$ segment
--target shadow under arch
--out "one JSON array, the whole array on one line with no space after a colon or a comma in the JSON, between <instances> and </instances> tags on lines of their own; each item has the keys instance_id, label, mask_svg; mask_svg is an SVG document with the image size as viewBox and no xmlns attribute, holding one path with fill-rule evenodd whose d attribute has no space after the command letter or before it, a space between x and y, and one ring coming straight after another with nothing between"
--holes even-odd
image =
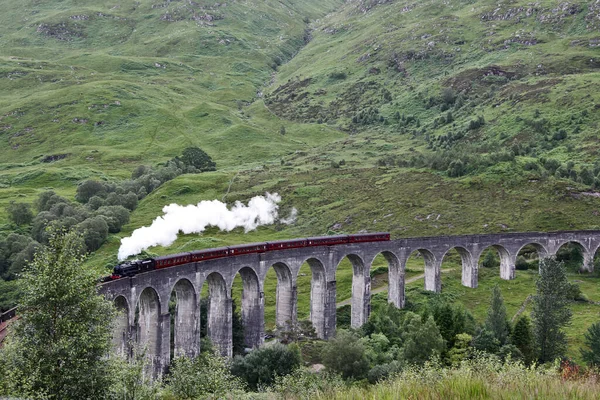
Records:
<instances>
[{"instance_id":1,"label":"shadow under arch","mask_svg":"<svg viewBox=\"0 0 600 400\"><path fill-rule=\"evenodd\" d=\"M276 313L275 320L277 329L289 329L289 327L294 325L296 321L296 294L292 274L288 265L281 262L277 262L270 267L274 269L277 278L276 301Z\"/></svg>"},{"instance_id":2,"label":"shadow under arch","mask_svg":"<svg viewBox=\"0 0 600 400\"><path fill-rule=\"evenodd\" d=\"M590 250L582 243L576 240L569 240L557 245L556 260L564 262L567 268L575 269L579 272L592 272L594 269L594 257L595 251Z\"/></svg>"},{"instance_id":3,"label":"shadow under arch","mask_svg":"<svg viewBox=\"0 0 600 400\"><path fill-rule=\"evenodd\" d=\"M130 339L131 341L130 332L130 308L127 299L123 296L119 296L114 299L114 305L117 311L113 333L113 348L116 353L127 358L131 357L130 350Z\"/></svg>"},{"instance_id":4,"label":"shadow under arch","mask_svg":"<svg viewBox=\"0 0 600 400\"><path fill-rule=\"evenodd\" d=\"M151 365L147 366L155 371L160 367L161 349L161 340L162 336L160 316L160 312L161 308L159 296L155 289L151 287L146 287L140 294L138 301L136 314L138 314L136 330L137 334L137 343L141 348L140 350L145 352L147 358L151 359Z\"/></svg>"},{"instance_id":5,"label":"shadow under arch","mask_svg":"<svg viewBox=\"0 0 600 400\"><path fill-rule=\"evenodd\" d=\"M207 334L213 344L223 356L232 356L232 310L231 297L224 277L219 272L213 272L207 276L206 281L208 285L207 330Z\"/></svg>"},{"instance_id":6,"label":"shadow under arch","mask_svg":"<svg viewBox=\"0 0 600 400\"><path fill-rule=\"evenodd\" d=\"M247 266L242 268L237 272L240 276L242 281L241 306L241 316L244 329L244 340L246 346L252 348L260 346L263 342L264 332L264 296L261 290L258 276L255 270Z\"/></svg>"},{"instance_id":7,"label":"shadow under arch","mask_svg":"<svg viewBox=\"0 0 600 400\"><path fill-rule=\"evenodd\" d=\"M175 284L171 292L171 296L175 298L175 309L172 317L173 325L173 352L172 357L183 356L190 357L194 357L198 354L199 326L199 304L194 286L188 279L180 279Z\"/></svg>"},{"instance_id":8,"label":"shadow under arch","mask_svg":"<svg viewBox=\"0 0 600 400\"><path fill-rule=\"evenodd\" d=\"M478 284L478 265L475 260L473 254L467 249L461 246L455 246L448 249L441 258L440 263L440 268L443 263L444 259L448 254L454 250L459 254L461 261L461 281L462 285L467 287L476 288Z\"/></svg>"},{"instance_id":9,"label":"shadow under arch","mask_svg":"<svg viewBox=\"0 0 600 400\"><path fill-rule=\"evenodd\" d=\"M514 279L516 274L515 269L523 269L523 267L519 265L523 261L518 259L522 255L529 255L529 263L540 260L544 258L549 256L549 252L547 248L543 245L539 243L535 242L529 242L531 243L526 243L519 247L514 256L512 273L509 279ZM537 254L537 258L533 258L530 253L534 252L534 250ZM504 279L508 279L503 276L502 277ZM502 274L502 267L501 269L501 276ZM530 249L530 251L526 250Z\"/></svg>"}]
</instances>

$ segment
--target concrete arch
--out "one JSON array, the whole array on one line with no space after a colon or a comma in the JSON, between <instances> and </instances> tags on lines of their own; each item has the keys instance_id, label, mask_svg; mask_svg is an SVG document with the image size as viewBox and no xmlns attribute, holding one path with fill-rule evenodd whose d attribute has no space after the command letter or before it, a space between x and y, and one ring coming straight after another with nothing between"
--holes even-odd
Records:
<instances>
[{"instance_id":1,"label":"concrete arch","mask_svg":"<svg viewBox=\"0 0 600 400\"><path fill-rule=\"evenodd\" d=\"M161 303L157 291L151 287L146 287L141 293L139 297L138 304L139 313L137 325L137 344L144 350L146 355L151 361L149 368L156 372L161 369L163 352L161 348L162 329L161 322L160 308Z\"/></svg>"},{"instance_id":2,"label":"concrete arch","mask_svg":"<svg viewBox=\"0 0 600 400\"><path fill-rule=\"evenodd\" d=\"M309 265L311 272L310 313L309 318L319 338L325 338L327 329L326 319L326 305L328 296L327 289L326 271L323 262L317 258L312 257L304 261ZM335 287L334 289L334 297L335 295Z\"/></svg>"},{"instance_id":3,"label":"concrete arch","mask_svg":"<svg viewBox=\"0 0 600 400\"><path fill-rule=\"evenodd\" d=\"M424 248L418 248L414 250L419 252L423 258L425 265L424 270L425 274L424 285L424 289L428 291L433 291L439 293L441 290L441 264L442 256L438 259L431 250Z\"/></svg>"},{"instance_id":4,"label":"concrete arch","mask_svg":"<svg viewBox=\"0 0 600 400\"><path fill-rule=\"evenodd\" d=\"M478 266L477 261L474 257L472 253L467 248L460 246L455 246L448 249L442 256L440 262L440 269L441 267L441 263L446 255L453 250L457 251L461 258L461 265L462 269L461 280L462 285L467 287L476 288L478 285Z\"/></svg>"},{"instance_id":5,"label":"concrete arch","mask_svg":"<svg viewBox=\"0 0 600 400\"><path fill-rule=\"evenodd\" d=\"M579 269L580 272L589 272L593 271L593 263L595 252L593 252L583 243L577 240L566 240L558 243L556 247L556 255L560 251L563 246L570 244L576 244L580 249L583 257L582 264Z\"/></svg>"},{"instance_id":6,"label":"concrete arch","mask_svg":"<svg viewBox=\"0 0 600 400\"><path fill-rule=\"evenodd\" d=\"M241 315L244 328L245 342L246 346L252 348L260 346L263 342L264 334L264 294L261 290L258 276L255 270L249 267L243 267L238 272L242 279L242 294Z\"/></svg>"},{"instance_id":7,"label":"concrete arch","mask_svg":"<svg viewBox=\"0 0 600 400\"><path fill-rule=\"evenodd\" d=\"M516 251L514 254L512 262L513 270L513 276L509 279L514 279L515 275L515 270L516 270L515 266L519 253L527 246L533 246L538 254L538 258L541 259L549 256L550 254L547 247L537 242L531 242L522 244Z\"/></svg>"},{"instance_id":8,"label":"concrete arch","mask_svg":"<svg viewBox=\"0 0 600 400\"><path fill-rule=\"evenodd\" d=\"M353 271L352 284L351 313L351 328L357 328L363 325L368 319L370 311L370 294L371 290L370 285L370 280L369 269L365 267L365 264L362 258L356 254L350 253L343 256L336 265L336 271L338 268L342 261L346 258L351 262Z\"/></svg>"},{"instance_id":9,"label":"concrete arch","mask_svg":"<svg viewBox=\"0 0 600 400\"><path fill-rule=\"evenodd\" d=\"M506 280L510 280L515 278L515 270L516 254L518 253L513 254L505 247L498 244L494 244L483 248L476 260L478 265L482 254L488 249L492 248L496 250L499 255L500 259L500 277Z\"/></svg>"},{"instance_id":10,"label":"concrete arch","mask_svg":"<svg viewBox=\"0 0 600 400\"><path fill-rule=\"evenodd\" d=\"M194 357L198 354L199 326L199 303L194 286L188 279L181 279L177 281L172 290L176 298L176 305L174 319L174 356L181 356Z\"/></svg>"},{"instance_id":11,"label":"concrete arch","mask_svg":"<svg viewBox=\"0 0 600 400\"><path fill-rule=\"evenodd\" d=\"M275 270L277 278L276 301L276 324L277 328L288 328L296 323L296 293L295 280L292 274L290 267L286 264L282 262L278 262L270 266Z\"/></svg>"},{"instance_id":12,"label":"concrete arch","mask_svg":"<svg viewBox=\"0 0 600 400\"><path fill-rule=\"evenodd\" d=\"M400 258L392 252L387 250L380 252L373 257L369 265L372 265L377 256L382 255L388 263L388 302L393 304L399 308L404 308L405 304L405 267L404 263L401 263Z\"/></svg>"},{"instance_id":13,"label":"concrete arch","mask_svg":"<svg viewBox=\"0 0 600 400\"><path fill-rule=\"evenodd\" d=\"M217 272L213 272L206 277L209 295L208 300L207 330L208 336L223 356L232 356L232 302L229 288L223 276Z\"/></svg>"},{"instance_id":14,"label":"concrete arch","mask_svg":"<svg viewBox=\"0 0 600 400\"><path fill-rule=\"evenodd\" d=\"M129 327L130 321L130 307L126 298L123 295L115 297L114 302L117 313L113 333L113 348L116 353L127 358L130 356L130 331Z\"/></svg>"}]
</instances>

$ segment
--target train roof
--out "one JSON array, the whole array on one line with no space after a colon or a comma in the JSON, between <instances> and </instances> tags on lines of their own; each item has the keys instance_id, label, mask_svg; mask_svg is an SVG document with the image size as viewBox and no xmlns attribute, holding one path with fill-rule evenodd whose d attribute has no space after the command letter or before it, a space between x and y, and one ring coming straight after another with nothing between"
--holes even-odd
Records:
<instances>
[{"instance_id":1,"label":"train roof","mask_svg":"<svg viewBox=\"0 0 600 400\"><path fill-rule=\"evenodd\" d=\"M157 260L161 260L170 259L178 257L182 257L189 256L190 253L188 252L184 252L186 253L180 253L163 256L156 257L153 259Z\"/></svg>"},{"instance_id":2,"label":"train roof","mask_svg":"<svg viewBox=\"0 0 600 400\"><path fill-rule=\"evenodd\" d=\"M233 249L246 248L256 246L266 246L266 242L257 242L259 243L242 244L229 246L229 249Z\"/></svg>"},{"instance_id":3,"label":"train roof","mask_svg":"<svg viewBox=\"0 0 600 400\"><path fill-rule=\"evenodd\" d=\"M218 251L227 251L228 249L228 247L220 247L218 248L214 248L198 250L191 251L191 254L197 254L210 253Z\"/></svg>"}]
</instances>

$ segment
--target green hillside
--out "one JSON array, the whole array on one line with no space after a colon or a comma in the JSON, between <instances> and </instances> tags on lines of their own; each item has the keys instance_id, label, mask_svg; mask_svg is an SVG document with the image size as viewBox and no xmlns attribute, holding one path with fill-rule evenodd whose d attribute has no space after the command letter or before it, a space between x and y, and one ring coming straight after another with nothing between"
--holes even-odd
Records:
<instances>
[{"instance_id":1,"label":"green hillside","mask_svg":"<svg viewBox=\"0 0 600 400\"><path fill-rule=\"evenodd\" d=\"M77 185L89 179L121 184L140 164L159 168L188 147L199 146L217 163L217 172L178 174L141 199L122 231L109 234L105 244L92 254L87 265L104 274L116 261L120 239L157 217L166 203L188 204L210 199L245 201L266 191L280 193L282 215L297 207L299 219L292 225L274 224L246 234L241 229L225 234L211 228L202 235L183 235L169 248L151 248L150 255L239 243L342 232L390 231L393 237L531 230L600 229L600 169L598 129L600 118L600 6L595 2L460 1L354 0L213 1L203 0L21 1L0 0L0 187L0 240L14 231L27 236L32 227L12 224L5 209L12 201L31 204L47 189L74 201ZM13 280L0 283L0 305L15 301ZM593 304L579 305L588 315L597 313ZM484 305L488 290L473 290ZM338 285L340 292L348 292L350 283ZM584 291L593 293L591 276ZM579 333L594 321L587 317Z\"/></svg>"}]
</instances>

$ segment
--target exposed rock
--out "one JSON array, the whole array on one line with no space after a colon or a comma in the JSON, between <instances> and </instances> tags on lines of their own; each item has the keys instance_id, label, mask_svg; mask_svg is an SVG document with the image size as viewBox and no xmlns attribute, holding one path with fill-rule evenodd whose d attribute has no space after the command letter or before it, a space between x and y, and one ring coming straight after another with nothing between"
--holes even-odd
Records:
<instances>
[{"instance_id":1,"label":"exposed rock","mask_svg":"<svg viewBox=\"0 0 600 400\"><path fill-rule=\"evenodd\" d=\"M41 160L41 162L46 163L54 162L60 160L61 160L69 156L69 154L57 154L55 155L49 155L45 157Z\"/></svg>"}]
</instances>

